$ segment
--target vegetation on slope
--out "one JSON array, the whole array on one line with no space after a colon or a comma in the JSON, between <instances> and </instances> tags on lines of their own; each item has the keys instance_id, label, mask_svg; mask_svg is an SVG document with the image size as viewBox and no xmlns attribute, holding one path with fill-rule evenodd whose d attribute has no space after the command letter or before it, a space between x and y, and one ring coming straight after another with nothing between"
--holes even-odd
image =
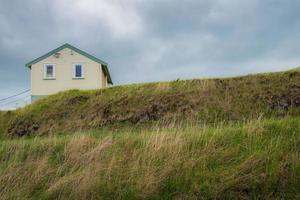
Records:
<instances>
[{"instance_id":1,"label":"vegetation on slope","mask_svg":"<svg viewBox=\"0 0 300 200\"><path fill-rule=\"evenodd\" d=\"M300 128L299 117L288 117L283 119L253 120L246 123L213 127L203 127L196 125L184 125L180 127L147 130L109 131L96 131L84 132L71 135L7 140L0 142L0 193L1 199L300 199Z\"/></svg>"},{"instance_id":2,"label":"vegetation on slope","mask_svg":"<svg viewBox=\"0 0 300 200\"><path fill-rule=\"evenodd\" d=\"M11 121L14 117L15 112L7 111L8 112L0 111L0 140L4 138L5 136L4 132L5 133L6 132L9 125Z\"/></svg>"},{"instance_id":3,"label":"vegetation on slope","mask_svg":"<svg viewBox=\"0 0 300 200\"><path fill-rule=\"evenodd\" d=\"M300 199L300 71L292 70L286 72L246 76L237 78L179 81L123 86L94 91L72 91L64 92L48 97L22 109L11 112L0 112L0 199L219 199Z\"/></svg>"},{"instance_id":4,"label":"vegetation on slope","mask_svg":"<svg viewBox=\"0 0 300 200\"><path fill-rule=\"evenodd\" d=\"M287 116L285 115L298 116L300 112L300 71L289 71L287 72L253 75L242 77L222 79L176 81L162 83L140 84L110 88L102 90L92 91L75 91L63 92L37 102L23 109L18 110L13 118L7 126L6 130L7 134L19 136L37 134L55 134L58 132L70 132L78 130L84 130L95 129L106 126L113 126L143 124L155 121L161 121L168 123L173 120L192 119L201 123L214 123L222 121L240 121L257 118L262 115L265 117Z\"/></svg>"}]
</instances>

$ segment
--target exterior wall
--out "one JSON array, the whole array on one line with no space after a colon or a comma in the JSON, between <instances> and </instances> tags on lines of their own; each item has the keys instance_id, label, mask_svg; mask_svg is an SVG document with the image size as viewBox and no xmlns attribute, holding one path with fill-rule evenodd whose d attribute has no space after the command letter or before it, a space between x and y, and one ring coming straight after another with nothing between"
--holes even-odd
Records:
<instances>
[{"instance_id":1,"label":"exterior wall","mask_svg":"<svg viewBox=\"0 0 300 200\"><path fill-rule=\"evenodd\" d=\"M104 74L102 70L101 64L98 63L68 48L65 48L59 52L60 54L59 59L52 55L37 63L31 66L31 86L32 96L50 95L58 92L73 89L79 89L83 90L94 89L98 89L103 87L103 82L102 78ZM44 64L55 64L55 76L56 76L54 80L44 80ZM73 66L76 62L84 65L84 79L73 79Z\"/></svg>"},{"instance_id":2,"label":"exterior wall","mask_svg":"<svg viewBox=\"0 0 300 200\"><path fill-rule=\"evenodd\" d=\"M101 77L102 81L102 86L103 88L107 87L107 76L104 75L106 74L102 73L102 79Z\"/></svg>"}]
</instances>

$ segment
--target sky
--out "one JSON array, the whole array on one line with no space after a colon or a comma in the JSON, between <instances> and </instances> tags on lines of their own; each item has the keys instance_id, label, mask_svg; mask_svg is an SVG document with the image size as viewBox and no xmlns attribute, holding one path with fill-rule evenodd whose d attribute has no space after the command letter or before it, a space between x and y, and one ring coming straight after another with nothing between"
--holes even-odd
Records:
<instances>
[{"instance_id":1,"label":"sky","mask_svg":"<svg viewBox=\"0 0 300 200\"><path fill-rule=\"evenodd\" d=\"M109 69L115 85L146 82L199 78L232 76L263 72L286 70L300 65L300 0L159 0L13 0L0 0L0 104L0 109L17 106L29 100L30 93L25 93L19 97L24 99L11 103L1 101L5 97L16 94L30 88L30 73L24 64L65 43L69 43L109 63Z\"/></svg>"}]
</instances>

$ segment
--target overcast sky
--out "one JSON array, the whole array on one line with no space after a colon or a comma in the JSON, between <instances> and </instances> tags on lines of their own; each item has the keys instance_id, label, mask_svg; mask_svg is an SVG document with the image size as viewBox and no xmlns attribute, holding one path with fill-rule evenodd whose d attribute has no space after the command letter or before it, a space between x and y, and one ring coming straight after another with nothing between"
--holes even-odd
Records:
<instances>
[{"instance_id":1,"label":"overcast sky","mask_svg":"<svg viewBox=\"0 0 300 200\"><path fill-rule=\"evenodd\" d=\"M114 84L127 84L131 83L194 78L224 76L230 76L260 72L284 70L300 65L300 0L166 0L4 0L0 0L0 99L30 88L29 70L24 67L25 63L65 43L69 43L109 63L109 68Z\"/></svg>"}]
</instances>

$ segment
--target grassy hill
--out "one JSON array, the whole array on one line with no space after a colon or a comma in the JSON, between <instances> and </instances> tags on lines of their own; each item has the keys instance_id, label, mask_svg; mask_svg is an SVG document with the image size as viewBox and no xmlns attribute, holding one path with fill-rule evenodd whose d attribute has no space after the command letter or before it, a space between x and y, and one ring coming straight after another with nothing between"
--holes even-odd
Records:
<instances>
[{"instance_id":1,"label":"grassy hill","mask_svg":"<svg viewBox=\"0 0 300 200\"><path fill-rule=\"evenodd\" d=\"M176 81L161 83L140 84L115 87L103 90L89 91L70 91L57 94L33 104L12 114L11 112L5 118L11 118L13 114L13 119L8 125L6 133L10 135L17 136L36 134L42 135L49 134L57 134L57 132L71 132L81 130L85 130L96 129L109 126L114 127L148 124L156 122L167 124L175 120L181 121L183 120L196 121L202 124L209 123L215 123L233 121L242 121L250 119L255 119L261 116L266 117L279 117L288 115L295 116L299 116L300 96L300 72L296 71L289 71L287 72L253 75L243 77L220 79Z\"/></svg>"},{"instance_id":2,"label":"grassy hill","mask_svg":"<svg viewBox=\"0 0 300 200\"><path fill-rule=\"evenodd\" d=\"M70 91L51 96L22 109L11 112L0 112L0 199L300 199L300 71L292 70L286 72L263 74L224 79L192 80L122 86L95 91Z\"/></svg>"}]
</instances>

